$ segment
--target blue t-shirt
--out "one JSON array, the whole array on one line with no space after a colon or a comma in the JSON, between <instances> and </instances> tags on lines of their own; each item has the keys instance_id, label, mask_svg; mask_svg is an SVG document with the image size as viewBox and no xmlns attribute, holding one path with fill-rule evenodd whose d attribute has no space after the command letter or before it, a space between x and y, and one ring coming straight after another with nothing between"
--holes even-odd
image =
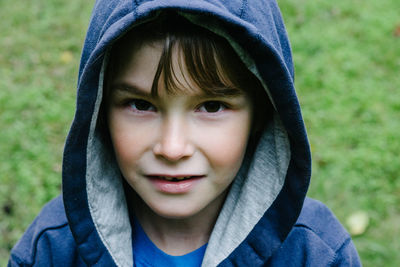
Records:
<instances>
[{"instance_id":1,"label":"blue t-shirt","mask_svg":"<svg viewBox=\"0 0 400 267\"><path fill-rule=\"evenodd\" d=\"M140 225L140 224L135 218L134 222L133 237L133 255L135 267L149 266L158 267L160 266L165 267L197 267L201 266L201 265L207 245L207 244L187 254L180 256L172 256L167 254L158 248L156 246L148 237Z\"/></svg>"}]
</instances>

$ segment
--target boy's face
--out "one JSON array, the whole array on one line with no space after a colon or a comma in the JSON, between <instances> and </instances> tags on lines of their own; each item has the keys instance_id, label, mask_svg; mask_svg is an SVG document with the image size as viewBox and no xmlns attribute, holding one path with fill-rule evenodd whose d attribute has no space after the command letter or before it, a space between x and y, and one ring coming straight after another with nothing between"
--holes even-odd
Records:
<instances>
[{"instance_id":1,"label":"boy's face","mask_svg":"<svg viewBox=\"0 0 400 267\"><path fill-rule=\"evenodd\" d=\"M233 96L218 96L205 93L191 83L186 73L180 72L178 50L173 57L173 64L178 84L183 85L179 93L166 93L163 87L162 75L158 84L158 96L151 96L151 88L162 50L161 43L145 44L125 51L126 57L118 60L121 64L110 82L111 95L107 113L109 129L117 161L124 177L130 185L150 208L158 215L167 218L188 218L202 211L218 212L223 202L228 188L241 166L250 132L252 112L251 101L241 89Z\"/></svg>"}]
</instances>

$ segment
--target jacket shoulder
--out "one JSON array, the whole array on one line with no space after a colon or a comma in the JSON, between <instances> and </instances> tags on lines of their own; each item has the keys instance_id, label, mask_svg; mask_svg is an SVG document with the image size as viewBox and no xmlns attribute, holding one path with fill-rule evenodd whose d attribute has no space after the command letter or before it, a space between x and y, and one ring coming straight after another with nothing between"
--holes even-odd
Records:
<instances>
[{"instance_id":1,"label":"jacket shoulder","mask_svg":"<svg viewBox=\"0 0 400 267\"><path fill-rule=\"evenodd\" d=\"M310 198L306 198L302 209L299 217L297 221L294 226L296 228L305 228L312 232L316 235L328 246L333 250L336 251L350 236L332 212L326 205L319 201Z\"/></svg>"},{"instance_id":2,"label":"jacket shoulder","mask_svg":"<svg viewBox=\"0 0 400 267\"><path fill-rule=\"evenodd\" d=\"M287 237L271 259L268 266L361 266L360 260L350 236L331 211L325 205L318 201L307 198L304 203L300 216Z\"/></svg>"},{"instance_id":3,"label":"jacket shoulder","mask_svg":"<svg viewBox=\"0 0 400 267\"><path fill-rule=\"evenodd\" d=\"M42 210L25 232L22 237L14 247L11 252L8 266L75 266L79 266L80 258L77 253L75 243L66 218L62 197L58 196L44 206Z\"/></svg>"}]
</instances>

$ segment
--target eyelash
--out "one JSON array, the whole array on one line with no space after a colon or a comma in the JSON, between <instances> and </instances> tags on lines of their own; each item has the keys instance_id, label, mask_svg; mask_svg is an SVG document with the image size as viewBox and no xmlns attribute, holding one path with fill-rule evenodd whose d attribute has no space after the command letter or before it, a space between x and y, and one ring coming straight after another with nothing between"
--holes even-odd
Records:
<instances>
[{"instance_id":1,"label":"eyelash","mask_svg":"<svg viewBox=\"0 0 400 267\"><path fill-rule=\"evenodd\" d=\"M225 110L229 108L230 107L226 104L220 101L216 100L209 100L211 101L206 101L200 104L195 110L197 112L202 112L212 114L216 114ZM156 112L158 111L156 107L150 102L143 99L131 99L127 101L126 102L126 106L129 106L128 107L136 112Z\"/></svg>"},{"instance_id":2,"label":"eyelash","mask_svg":"<svg viewBox=\"0 0 400 267\"><path fill-rule=\"evenodd\" d=\"M196 109L196 111L201 112L211 113L212 114L221 112L228 108L228 106L224 103L220 101L207 101L203 103ZM213 112L208 111L206 105L208 104L210 105L215 104L213 105L217 104L218 105L218 109L215 111L211 111ZM208 108L212 108L211 109L215 108L215 106L208 106Z\"/></svg>"},{"instance_id":3,"label":"eyelash","mask_svg":"<svg viewBox=\"0 0 400 267\"><path fill-rule=\"evenodd\" d=\"M127 106L137 112L156 112L157 110L157 108L152 104L148 101L141 99L130 99L126 104ZM138 106L139 104L139 108Z\"/></svg>"}]
</instances>

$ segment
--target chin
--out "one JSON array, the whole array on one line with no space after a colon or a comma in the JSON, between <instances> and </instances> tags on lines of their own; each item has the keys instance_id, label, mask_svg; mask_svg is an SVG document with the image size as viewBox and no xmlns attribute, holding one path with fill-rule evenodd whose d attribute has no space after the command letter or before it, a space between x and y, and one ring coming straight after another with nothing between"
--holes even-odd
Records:
<instances>
[{"instance_id":1,"label":"chin","mask_svg":"<svg viewBox=\"0 0 400 267\"><path fill-rule=\"evenodd\" d=\"M186 207L182 209L183 208L176 208L178 207L170 208L165 208L151 207L154 213L155 213L159 216L168 219L184 219L189 218L199 213L200 209L190 208Z\"/></svg>"}]
</instances>

